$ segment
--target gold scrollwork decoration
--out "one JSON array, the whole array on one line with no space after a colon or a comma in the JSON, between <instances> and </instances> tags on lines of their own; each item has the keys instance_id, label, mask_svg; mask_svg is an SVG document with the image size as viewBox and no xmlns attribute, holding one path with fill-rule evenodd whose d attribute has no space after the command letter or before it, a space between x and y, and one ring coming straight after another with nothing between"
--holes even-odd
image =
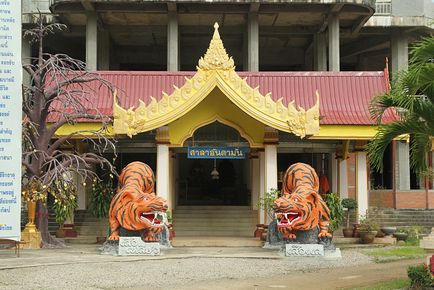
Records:
<instances>
[{"instance_id":1,"label":"gold scrollwork decoration","mask_svg":"<svg viewBox=\"0 0 434 290\"><path fill-rule=\"evenodd\" d=\"M159 101L152 97L147 105L141 100L137 108L124 109L118 103L114 95L114 130L116 134L126 134L131 137L139 133L149 131L168 124L184 115L202 101L216 86L237 106L243 111L252 117L266 125L282 131L289 132L301 137L318 133L319 129L319 93L316 91L316 104L307 110L301 107L297 109L292 101L285 107L281 98L274 102L270 92L264 96L260 92L258 87L253 88L242 78L236 73L233 59L226 52L218 31L217 22L214 26L214 33L208 49L204 56L200 58L195 75L191 78L186 78L185 84L179 88L175 86L171 96L163 92L162 97Z\"/></svg>"}]
</instances>

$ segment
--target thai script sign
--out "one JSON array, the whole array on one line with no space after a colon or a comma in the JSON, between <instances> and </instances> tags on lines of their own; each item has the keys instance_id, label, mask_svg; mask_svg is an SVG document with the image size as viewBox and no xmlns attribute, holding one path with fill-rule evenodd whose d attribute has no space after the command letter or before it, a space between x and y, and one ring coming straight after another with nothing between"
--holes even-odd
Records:
<instances>
[{"instance_id":1,"label":"thai script sign","mask_svg":"<svg viewBox=\"0 0 434 290\"><path fill-rule=\"evenodd\" d=\"M0 165L0 238L4 238L16 240L20 240L21 189L21 125L22 109L21 82L22 78L21 59L21 1L5 0L0 0Z\"/></svg>"},{"instance_id":2,"label":"thai script sign","mask_svg":"<svg viewBox=\"0 0 434 290\"><path fill-rule=\"evenodd\" d=\"M324 247L323 245L315 244L286 244L286 248L285 253L286 256L324 256Z\"/></svg>"},{"instance_id":3,"label":"thai script sign","mask_svg":"<svg viewBox=\"0 0 434 290\"><path fill-rule=\"evenodd\" d=\"M161 250L159 242L150 243L146 243L139 237L119 237L119 249L118 254L122 256L131 255L140 255L155 256L161 254Z\"/></svg>"},{"instance_id":4,"label":"thai script sign","mask_svg":"<svg viewBox=\"0 0 434 290\"><path fill-rule=\"evenodd\" d=\"M191 159L245 159L246 155L246 148L234 147L188 147L188 158Z\"/></svg>"}]
</instances>

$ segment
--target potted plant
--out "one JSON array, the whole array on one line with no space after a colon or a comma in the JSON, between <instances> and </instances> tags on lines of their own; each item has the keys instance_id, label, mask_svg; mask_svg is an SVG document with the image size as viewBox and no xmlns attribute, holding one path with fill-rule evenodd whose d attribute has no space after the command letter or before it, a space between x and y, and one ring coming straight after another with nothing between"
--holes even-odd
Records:
<instances>
[{"instance_id":1,"label":"potted plant","mask_svg":"<svg viewBox=\"0 0 434 290\"><path fill-rule=\"evenodd\" d=\"M338 195L335 193L330 193L326 195L326 203L330 211L330 219L329 232L333 233L333 232L339 228L342 223L343 217L343 207L340 200Z\"/></svg>"},{"instance_id":2,"label":"potted plant","mask_svg":"<svg viewBox=\"0 0 434 290\"><path fill-rule=\"evenodd\" d=\"M56 233L56 237L60 238L64 238L65 236L64 224L66 220L72 218L75 210L78 206L76 194L77 193L76 188L73 184L63 181L58 182L54 182L52 188L48 189L54 197L55 197L53 207L56 222L60 225Z\"/></svg>"},{"instance_id":3,"label":"potted plant","mask_svg":"<svg viewBox=\"0 0 434 290\"><path fill-rule=\"evenodd\" d=\"M366 216L361 218L360 221L359 230L361 242L365 244L371 243L374 241L375 237L376 236L379 229L379 225L372 218L367 215Z\"/></svg>"},{"instance_id":4,"label":"potted plant","mask_svg":"<svg viewBox=\"0 0 434 290\"><path fill-rule=\"evenodd\" d=\"M108 217L109 207L112 199L115 193L111 180L108 182L95 178L93 181L90 199L90 205L89 209L93 216L100 219ZM104 221L98 225L99 227L97 234L97 242L99 243L104 242L107 236L107 221L105 218Z\"/></svg>"},{"instance_id":5,"label":"potted plant","mask_svg":"<svg viewBox=\"0 0 434 290\"><path fill-rule=\"evenodd\" d=\"M355 199L351 198L345 198L341 200L342 207L347 209L346 214L346 228L343 229L343 233L344 237L352 237L353 235L353 230L354 229L350 228L350 211L356 209L357 207L357 203Z\"/></svg>"},{"instance_id":6,"label":"potted plant","mask_svg":"<svg viewBox=\"0 0 434 290\"><path fill-rule=\"evenodd\" d=\"M408 235L408 231L404 228L400 228L392 235L399 241L405 241L407 239Z\"/></svg>"},{"instance_id":7,"label":"potted plant","mask_svg":"<svg viewBox=\"0 0 434 290\"><path fill-rule=\"evenodd\" d=\"M270 191L265 193L263 198L260 198L257 204L257 207L265 211L270 221L275 222L274 210L273 208L274 202L281 194L280 190L276 189L271 189ZM266 239L267 234L268 230L268 226L266 223L265 225L261 224L257 224L257 228L254 234L258 234L262 240ZM259 235L257 232L261 230L262 230ZM276 226L277 228L277 223Z\"/></svg>"}]
</instances>

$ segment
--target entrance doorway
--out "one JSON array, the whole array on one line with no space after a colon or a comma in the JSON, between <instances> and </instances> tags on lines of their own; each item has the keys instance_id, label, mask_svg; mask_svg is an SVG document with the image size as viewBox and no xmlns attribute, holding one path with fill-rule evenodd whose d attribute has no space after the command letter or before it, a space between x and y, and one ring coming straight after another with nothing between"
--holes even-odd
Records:
<instances>
[{"instance_id":1,"label":"entrance doorway","mask_svg":"<svg viewBox=\"0 0 434 290\"><path fill-rule=\"evenodd\" d=\"M230 160L224 159L220 160L206 159L188 159L186 154L178 154L180 170L179 175L178 198L178 205L250 205L250 195L247 183L244 179L245 171L248 160ZM216 179L212 174L215 169L219 175Z\"/></svg>"},{"instance_id":2,"label":"entrance doorway","mask_svg":"<svg viewBox=\"0 0 434 290\"><path fill-rule=\"evenodd\" d=\"M184 143L184 148L176 155L178 162L178 172L176 196L177 198L177 205L217 205L240 206L249 206L251 202L250 185L250 163L247 155L245 159L189 159L187 155L187 148L192 146L199 147L239 147L248 152L249 148L248 142L240 136L239 132L232 128L217 121L196 130L191 138L187 139Z\"/></svg>"}]
</instances>

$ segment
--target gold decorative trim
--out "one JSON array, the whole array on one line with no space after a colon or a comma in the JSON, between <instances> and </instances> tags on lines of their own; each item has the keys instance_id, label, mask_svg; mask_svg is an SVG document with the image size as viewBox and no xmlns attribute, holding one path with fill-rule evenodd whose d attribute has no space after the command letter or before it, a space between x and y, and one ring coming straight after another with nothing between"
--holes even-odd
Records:
<instances>
[{"instance_id":1,"label":"gold decorative trim","mask_svg":"<svg viewBox=\"0 0 434 290\"><path fill-rule=\"evenodd\" d=\"M317 100L315 105L307 110L301 107L297 109L292 101L285 107L281 98L275 101L271 98L271 92L264 96L260 93L258 87L253 88L235 72L235 67L233 59L229 57L223 45L218 30L217 22L214 26L214 33L207 52L199 61L196 74L191 79L187 78L185 84L179 88L174 85L175 91L170 95L163 92L163 96L159 102L153 96L147 106L142 100L137 108L131 108L127 110L119 106L114 95L114 130L116 134L126 134L130 137L139 133L149 131L168 124L179 118L188 112L203 100L216 86L237 106L247 114L266 125L282 131L289 132L301 137L318 133L319 129L319 95L316 91Z\"/></svg>"},{"instance_id":2,"label":"gold decorative trim","mask_svg":"<svg viewBox=\"0 0 434 290\"><path fill-rule=\"evenodd\" d=\"M196 126L195 127L191 127L187 135L182 138L180 144L182 146L184 146L185 141L193 136L193 135L196 130L213 123L217 121L218 122L230 127L236 130L240 135L243 138L249 143L250 147L255 147L262 146L262 144L257 144L253 139L243 128L232 122L223 118L218 115L213 116L213 117L202 122Z\"/></svg>"}]
</instances>

